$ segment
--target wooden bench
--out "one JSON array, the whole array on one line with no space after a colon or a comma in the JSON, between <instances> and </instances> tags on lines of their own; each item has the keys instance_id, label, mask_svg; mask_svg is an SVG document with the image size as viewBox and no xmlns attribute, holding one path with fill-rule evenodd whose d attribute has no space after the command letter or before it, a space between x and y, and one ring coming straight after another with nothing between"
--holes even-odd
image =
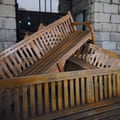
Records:
<instances>
[{"instance_id":1,"label":"wooden bench","mask_svg":"<svg viewBox=\"0 0 120 120\"><path fill-rule=\"evenodd\" d=\"M89 69L102 68L119 67L120 67L120 55L116 53L109 50L104 49L94 44L88 43L83 46L72 56L71 57L69 60L78 65L79 65L85 69Z\"/></svg>"},{"instance_id":2,"label":"wooden bench","mask_svg":"<svg viewBox=\"0 0 120 120\"><path fill-rule=\"evenodd\" d=\"M106 68L102 69L96 69L79 71L69 72L65 72L53 74L47 74L36 76L32 76L20 78L16 78L9 80L1 80L0 83L0 119L15 120L26 120L30 119L35 120L60 119L69 119L82 118L86 117L87 119L92 118L90 119L94 118L98 119L101 118L105 116L114 115L118 113L120 109L120 73L120 69L114 68L115 69ZM11 89L14 89L14 95L12 92L11 94ZM2 92L5 92L4 96L3 96ZM112 99L110 100L107 99ZM104 112L105 114L102 113Z\"/></svg>"},{"instance_id":3,"label":"wooden bench","mask_svg":"<svg viewBox=\"0 0 120 120\"><path fill-rule=\"evenodd\" d=\"M8 78L12 78L18 76L25 70L38 61L49 51L59 44L62 40L63 41L69 36L73 33L77 31L76 24L78 24L79 23L74 23L73 19L69 11L68 14L51 24L45 27L37 32L26 38L20 42L16 44L0 53L0 79ZM86 22L79 25L84 25L88 26L89 30L91 34L91 38L93 41L94 43L94 35L92 27L90 22Z\"/></svg>"},{"instance_id":4,"label":"wooden bench","mask_svg":"<svg viewBox=\"0 0 120 120\"><path fill-rule=\"evenodd\" d=\"M77 49L78 49L85 43L89 40L91 39L91 33L88 31L81 33L80 31L76 31L74 32L65 39L58 45L48 52L47 54L34 64L20 74L19 73L19 77L21 76L34 75L46 73L53 72L60 72L64 71L64 65L66 60L73 54L74 54Z\"/></svg>"}]
</instances>

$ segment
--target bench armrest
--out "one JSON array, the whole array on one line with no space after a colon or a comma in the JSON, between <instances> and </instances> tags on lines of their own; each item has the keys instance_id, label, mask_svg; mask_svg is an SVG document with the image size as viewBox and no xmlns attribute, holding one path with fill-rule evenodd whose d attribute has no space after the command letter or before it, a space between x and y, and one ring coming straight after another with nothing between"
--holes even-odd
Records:
<instances>
[{"instance_id":1,"label":"bench armrest","mask_svg":"<svg viewBox=\"0 0 120 120\"><path fill-rule=\"evenodd\" d=\"M89 30L91 33L92 39L94 44L95 42L95 40L93 27L91 22L89 21L85 21L87 22L74 22L71 24L76 26L79 25L83 25L87 26Z\"/></svg>"}]
</instances>

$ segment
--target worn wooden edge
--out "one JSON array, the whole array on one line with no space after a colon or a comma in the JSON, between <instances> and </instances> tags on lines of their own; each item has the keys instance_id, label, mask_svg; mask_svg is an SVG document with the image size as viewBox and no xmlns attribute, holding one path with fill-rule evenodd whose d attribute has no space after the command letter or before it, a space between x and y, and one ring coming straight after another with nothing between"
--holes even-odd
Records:
<instances>
[{"instance_id":1,"label":"worn wooden edge","mask_svg":"<svg viewBox=\"0 0 120 120\"><path fill-rule=\"evenodd\" d=\"M39 84L47 82L58 81L60 81L66 79L74 79L82 77L87 77L89 75L94 76L101 75L116 74L120 74L120 68L106 68L102 69L98 69L84 70L80 71L64 72L58 73L46 74L36 75L24 77L20 77L11 79L4 79L0 80L0 89L7 88L12 88L24 86L28 85Z\"/></svg>"},{"instance_id":2,"label":"worn wooden edge","mask_svg":"<svg viewBox=\"0 0 120 120\"><path fill-rule=\"evenodd\" d=\"M49 120L53 119L62 118L64 119L65 116L70 116L78 113L82 115L82 112L84 115L84 112L88 112L92 110L96 110L98 107L98 109L103 107L113 105L117 103L120 103L120 97L116 97L118 98L115 98L103 100L99 102L94 103L87 105L82 105L75 107L64 110L57 112L48 113L44 115L38 116L40 117L35 117L28 120Z\"/></svg>"}]
</instances>

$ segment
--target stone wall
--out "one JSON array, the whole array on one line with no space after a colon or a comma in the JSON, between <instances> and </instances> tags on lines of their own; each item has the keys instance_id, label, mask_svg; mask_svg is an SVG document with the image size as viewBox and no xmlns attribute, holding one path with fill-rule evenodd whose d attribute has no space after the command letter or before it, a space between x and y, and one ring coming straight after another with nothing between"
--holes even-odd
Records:
<instances>
[{"instance_id":1,"label":"stone wall","mask_svg":"<svg viewBox=\"0 0 120 120\"><path fill-rule=\"evenodd\" d=\"M94 24L95 33L97 42L98 43L104 48L115 51L119 53L120 53L120 1L118 0L93 0L91 4L91 7L92 19L91 19Z\"/></svg>"},{"instance_id":2,"label":"stone wall","mask_svg":"<svg viewBox=\"0 0 120 120\"><path fill-rule=\"evenodd\" d=\"M16 41L16 20L15 15L16 17L15 12L15 0L0 0L0 51L2 51L2 50L7 48L13 45Z\"/></svg>"},{"instance_id":3,"label":"stone wall","mask_svg":"<svg viewBox=\"0 0 120 120\"><path fill-rule=\"evenodd\" d=\"M73 6L72 8L73 14L76 14L77 12L85 9L87 14L86 19L86 20L90 20L93 24L96 38L97 44L104 48L120 53L120 0L83 0L79 1L77 0L75 1L73 0Z\"/></svg>"}]
</instances>

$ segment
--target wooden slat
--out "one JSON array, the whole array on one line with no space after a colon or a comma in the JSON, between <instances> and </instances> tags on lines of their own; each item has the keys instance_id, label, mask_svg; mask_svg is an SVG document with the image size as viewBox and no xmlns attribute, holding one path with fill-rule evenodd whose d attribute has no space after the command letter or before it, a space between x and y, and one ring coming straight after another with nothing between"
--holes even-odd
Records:
<instances>
[{"instance_id":1,"label":"wooden slat","mask_svg":"<svg viewBox=\"0 0 120 120\"><path fill-rule=\"evenodd\" d=\"M9 55L9 58L10 58L11 62L13 62L15 71L14 70L15 74L17 76L19 72L18 62L17 62L17 59L16 59L15 54L11 54L11 55ZM16 72L15 72L16 71Z\"/></svg>"},{"instance_id":2,"label":"wooden slat","mask_svg":"<svg viewBox=\"0 0 120 120\"><path fill-rule=\"evenodd\" d=\"M25 87L21 88L23 89L23 101L22 99L23 103L23 118L24 120L28 119L28 105L27 92L27 88Z\"/></svg>"},{"instance_id":3,"label":"wooden slat","mask_svg":"<svg viewBox=\"0 0 120 120\"><path fill-rule=\"evenodd\" d=\"M88 75L86 85L86 90L87 102L89 103L93 103L94 101L94 89L93 80L92 76Z\"/></svg>"},{"instance_id":4,"label":"wooden slat","mask_svg":"<svg viewBox=\"0 0 120 120\"><path fill-rule=\"evenodd\" d=\"M86 88L85 83L85 79L83 77L81 80L81 100L82 104L85 104L86 103L85 98L85 86Z\"/></svg>"},{"instance_id":5,"label":"wooden slat","mask_svg":"<svg viewBox=\"0 0 120 120\"><path fill-rule=\"evenodd\" d=\"M58 84L58 109L61 110L63 109L63 103L62 90L62 81L59 81Z\"/></svg>"},{"instance_id":6,"label":"wooden slat","mask_svg":"<svg viewBox=\"0 0 120 120\"><path fill-rule=\"evenodd\" d=\"M8 76L11 78L14 76L12 74L7 67L6 63L2 61L1 62L2 67L7 75Z\"/></svg>"},{"instance_id":7,"label":"wooden slat","mask_svg":"<svg viewBox=\"0 0 120 120\"><path fill-rule=\"evenodd\" d=\"M79 81L81 81L77 78L76 80L75 78L75 86L76 98L76 104L79 105L80 105L80 85Z\"/></svg>"},{"instance_id":8,"label":"wooden slat","mask_svg":"<svg viewBox=\"0 0 120 120\"><path fill-rule=\"evenodd\" d=\"M112 80L111 82L112 79L110 73L108 76L108 88L109 94L109 98L112 98Z\"/></svg>"},{"instance_id":9,"label":"wooden slat","mask_svg":"<svg viewBox=\"0 0 120 120\"><path fill-rule=\"evenodd\" d=\"M34 117L35 115L35 86L33 85L31 86L30 87L30 106L31 116Z\"/></svg>"},{"instance_id":10,"label":"wooden slat","mask_svg":"<svg viewBox=\"0 0 120 120\"><path fill-rule=\"evenodd\" d=\"M9 68L12 72L13 73L15 74L13 75L18 75L17 71L14 66L11 62L12 61L8 58L5 58L5 62L8 64Z\"/></svg>"},{"instance_id":11,"label":"wooden slat","mask_svg":"<svg viewBox=\"0 0 120 120\"><path fill-rule=\"evenodd\" d=\"M116 92L117 88L117 84L116 79L116 74L113 74L113 96L116 96L117 94L117 90Z\"/></svg>"},{"instance_id":12,"label":"wooden slat","mask_svg":"<svg viewBox=\"0 0 120 120\"><path fill-rule=\"evenodd\" d=\"M99 76L99 83L100 95L100 100L103 100L103 81L102 76Z\"/></svg>"},{"instance_id":13,"label":"wooden slat","mask_svg":"<svg viewBox=\"0 0 120 120\"><path fill-rule=\"evenodd\" d=\"M117 93L119 97L120 95L120 74L117 74Z\"/></svg>"},{"instance_id":14,"label":"wooden slat","mask_svg":"<svg viewBox=\"0 0 120 120\"><path fill-rule=\"evenodd\" d=\"M107 75L104 75L104 97L107 98L108 98L108 84Z\"/></svg>"},{"instance_id":15,"label":"wooden slat","mask_svg":"<svg viewBox=\"0 0 120 120\"><path fill-rule=\"evenodd\" d=\"M19 97L20 93L19 92L19 88L16 88L15 91L15 114L16 118L15 116L16 120L20 120L21 119L20 112L20 102Z\"/></svg>"},{"instance_id":16,"label":"wooden slat","mask_svg":"<svg viewBox=\"0 0 120 120\"><path fill-rule=\"evenodd\" d=\"M38 104L38 114L42 114L43 112L43 99L40 98L43 98L42 93L42 84L38 84L40 85L37 85L37 92Z\"/></svg>"},{"instance_id":17,"label":"wooden slat","mask_svg":"<svg viewBox=\"0 0 120 120\"><path fill-rule=\"evenodd\" d=\"M11 116L10 117L11 113L11 100L10 91L9 88L6 92L5 107L6 115L6 116L8 120Z\"/></svg>"},{"instance_id":18,"label":"wooden slat","mask_svg":"<svg viewBox=\"0 0 120 120\"><path fill-rule=\"evenodd\" d=\"M68 80L64 80L64 100L65 108L68 108L69 104L68 95Z\"/></svg>"},{"instance_id":19,"label":"wooden slat","mask_svg":"<svg viewBox=\"0 0 120 120\"><path fill-rule=\"evenodd\" d=\"M98 102L99 98L99 94L98 81L98 77L96 75L94 78L94 82L95 86L94 84L95 88L95 101Z\"/></svg>"},{"instance_id":20,"label":"wooden slat","mask_svg":"<svg viewBox=\"0 0 120 120\"><path fill-rule=\"evenodd\" d=\"M56 111L56 93L55 86L55 82L52 82L51 85L52 93L51 91L52 103L52 111Z\"/></svg>"},{"instance_id":21,"label":"wooden slat","mask_svg":"<svg viewBox=\"0 0 120 120\"><path fill-rule=\"evenodd\" d=\"M70 104L72 108L75 104L75 99L74 86L74 80L70 80Z\"/></svg>"},{"instance_id":22,"label":"wooden slat","mask_svg":"<svg viewBox=\"0 0 120 120\"><path fill-rule=\"evenodd\" d=\"M48 86L49 88L48 83L45 83L44 88L44 92L45 104L45 111L47 114L50 110L49 95L49 91Z\"/></svg>"}]
</instances>

